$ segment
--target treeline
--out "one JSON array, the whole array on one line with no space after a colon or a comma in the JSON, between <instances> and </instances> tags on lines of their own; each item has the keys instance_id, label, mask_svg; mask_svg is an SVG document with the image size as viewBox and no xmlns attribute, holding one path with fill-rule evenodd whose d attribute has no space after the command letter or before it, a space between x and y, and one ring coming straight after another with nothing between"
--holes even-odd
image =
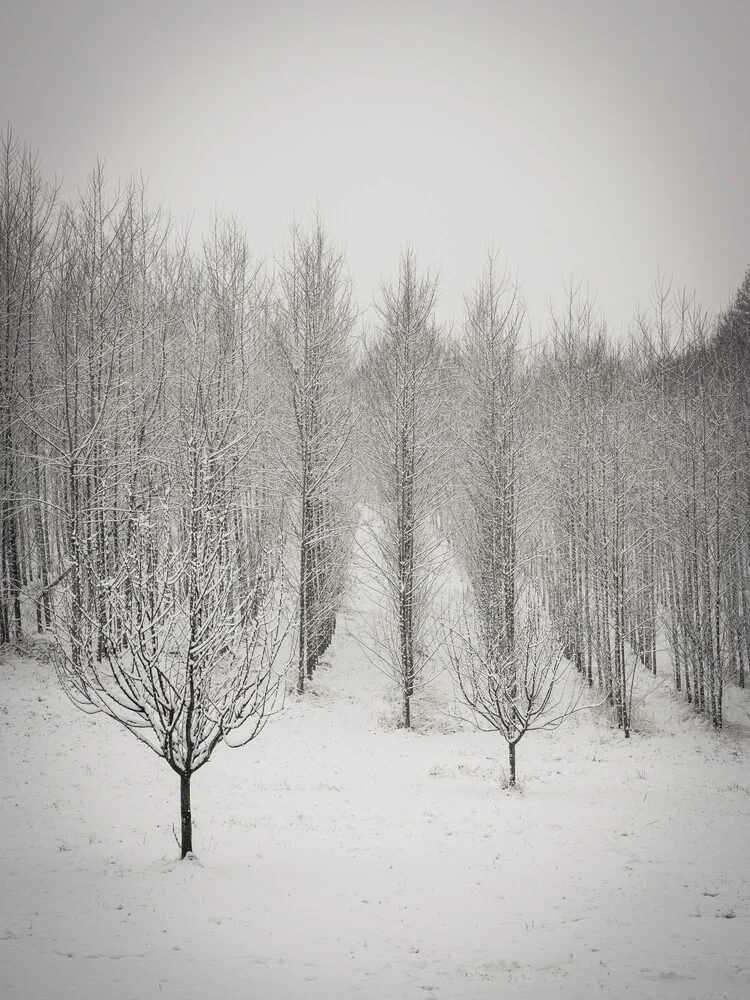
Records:
<instances>
[{"instance_id":1,"label":"treeline","mask_svg":"<svg viewBox=\"0 0 750 1000\"><path fill-rule=\"evenodd\" d=\"M568 623L560 637L588 682L602 685L626 733L629 727L628 662L631 655L649 671L671 670L675 689L720 728L724 683L732 680L744 688L749 654L747 614L750 525L747 500L750 487L750 418L746 346L750 341L747 306L750 275L727 314L712 322L693 301L660 285L655 291L651 310L637 317L627 343L613 346L586 306L572 298L564 318L558 322L542 368L554 390L544 396L553 404L549 422L551 499L547 529L556 555L545 576L556 619Z\"/></svg>"},{"instance_id":2,"label":"treeline","mask_svg":"<svg viewBox=\"0 0 750 1000\"><path fill-rule=\"evenodd\" d=\"M163 211L153 209L140 182L112 192L98 167L75 203L65 204L40 173L35 157L7 131L0 146L0 421L2 476L0 643L20 640L32 606L37 630L63 629L70 647L68 670L81 701L118 712L96 667L132 645L145 627L160 656L168 606L181 609L169 642L189 649L194 666L230 647L266 616L282 585L294 604L296 683L301 693L331 641L347 587L355 530L363 504L375 512L369 557L380 579L382 610L372 647L399 687L405 726L411 725L411 698L445 645L472 650L483 669L466 688L511 705L498 726L512 743L527 668L543 633L590 685L600 686L622 730L629 733L634 669L669 672L676 691L720 728L725 683L745 684L750 666L750 419L749 414L750 274L726 315L711 319L689 298L661 285L623 342L609 337L603 317L575 287L552 316L543 344L531 343L520 291L491 255L468 296L461 330L449 334L436 320L437 284L407 248L390 283L375 298L374 319L363 329L344 260L318 219L292 229L276 262L255 259L237 222L217 218L197 251ZM129 709L152 726L162 718L161 751L187 774L201 759L188 724L180 758L168 744L175 726L168 676L148 709L127 668L120 678ZM434 582L451 558L466 581L464 608L448 630Z\"/></svg>"},{"instance_id":3,"label":"treeline","mask_svg":"<svg viewBox=\"0 0 750 1000\"><path fill-rule=\"evenodd\" d=\"M105 584L116 577L142 526L162 512L189 551L206 518L217 522L215 557L221 562L237 558L245 590L278 561L299 592L300 630L299 689L330 641L350 548L350 497L340 470L351 460L351 334L354 318L349 281L320 224L294 229L274 275L249 253L245 236L231 220L219 219L194 253L163 212L151 210L141 184L111 194L98 167L75 205L59 204L56 192L41 178L34 158L7 134L2 147L0 296L2 300L2 591L0 595L0 642L18 639L24 630L23 599L34 601L38 630L52 627L56 595L70 593L76 630L86 617L98 633L96 656L101 657L112 611ZM288 550L297 544L297 571Z\"/></svg>"}]
</instances>

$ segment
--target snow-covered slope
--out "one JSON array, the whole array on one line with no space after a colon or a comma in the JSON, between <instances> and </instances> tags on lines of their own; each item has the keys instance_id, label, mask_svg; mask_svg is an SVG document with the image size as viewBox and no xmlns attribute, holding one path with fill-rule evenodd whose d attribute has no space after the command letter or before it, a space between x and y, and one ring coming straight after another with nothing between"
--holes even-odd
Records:
<instances>
[{"instance_id":1,"label":"snow-covered slope","mask_svg":"<svg viewBox=\"0 0 750 1000\"><path fill-rule=\"evenodd\" d=\"M640 712L646 731L626 741L600 718L579 716L554 734L530 734L519 748L520 792L502 789L503 746L499 738L446 724L433 704L428 727L409 733L386 727L385 684L344 628L326 665L302 700L293 696L257 741L242 750L221 750L193 782L196 860L177 862L178 784L168 767L111 720L79 714L58 689L51 665L0 654L0 996L9 1000L143 1000L157 998L244 1000L452 998L546 997L734 998L750 996L750 759L746 732L739 723L717 736L657 690Z\"/></svg>"}]
</instances>

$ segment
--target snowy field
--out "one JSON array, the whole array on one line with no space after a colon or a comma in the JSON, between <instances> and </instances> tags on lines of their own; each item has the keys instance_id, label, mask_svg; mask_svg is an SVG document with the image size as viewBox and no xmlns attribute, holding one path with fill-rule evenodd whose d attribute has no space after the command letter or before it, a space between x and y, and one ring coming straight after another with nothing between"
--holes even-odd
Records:
<instances>
[{"instance_id":1,"label":"snowy field","mask_svg":"<svg viewBox=\"0 0 750 1000\"><path fill-rule=\"evenodd\" d=\"M747 700L730 706L735 722L717 736L657 689L640 713L641 731L627 741L597 713L578 716L553 734L530 734L519 748L519 791L503 789L504 746L499 737L458 728L437 709L450 706L440 685L422 711L422 732L389 729L386 680L370 668L345 626L305 698L292 696L256 742L239 751L221 750L193 782L196 859L180 863L172 828L178 824L178 781L167 766L111 720L78 712L58 689L52 665L0 653L0 996L5 1000L140 1000L153 998L241 1000L463 998L633 997L707 1000L750 997L750 763Z\"/></svg>"}]
</instances>

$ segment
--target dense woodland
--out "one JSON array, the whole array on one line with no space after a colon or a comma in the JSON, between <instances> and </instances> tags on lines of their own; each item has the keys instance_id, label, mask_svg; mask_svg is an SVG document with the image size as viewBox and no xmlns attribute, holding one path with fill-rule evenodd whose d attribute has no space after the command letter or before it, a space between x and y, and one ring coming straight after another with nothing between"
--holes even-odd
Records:
<instances>
[{"instance_id":1,"label":"dense woodland","mask_svg":"<svg viewBox=\"0 0 750 1000\"><path fill-rule=\"evenodd\" d=\"M715 318L668 282L656 282L649 309L634 316L628 336L612 338L604 318L578 287L569 287L543 338L530 335L520 288L490 253L454 330L436 322L437 283L408 246L367 313L356 302L345 260L320 218L292 227L276 259L256 260L237 221L218 217L196 247L136 181L115 189L97 166L76 202L66 204L40 172L36 157L7 130L0 141L0 433L2 441L0 643L18 642L30 631L59 637L58 671L68 693L86 710L104 710L129 727L179 773L183 790L183 852L189 850L189 780L221 739L237 745L255 736L274 707L293 640L295 687L301 695L333 638L356 557L368 563L383 612L367 639L374 663L394 678L405 727L412 724L412 698L435 663L451 667L466 702L507 740L512 756L524 732L565 715L555 691L566 664L609 704L616 725L629 734L634 671L669 672L674 691L719 729L725 686L747 684L750 656L750 271L730 308ZM447 607L438 590L447 565L463 579L462 598ZM364 511L369 540L356 541Z\"/></svg>"}]
</instances>

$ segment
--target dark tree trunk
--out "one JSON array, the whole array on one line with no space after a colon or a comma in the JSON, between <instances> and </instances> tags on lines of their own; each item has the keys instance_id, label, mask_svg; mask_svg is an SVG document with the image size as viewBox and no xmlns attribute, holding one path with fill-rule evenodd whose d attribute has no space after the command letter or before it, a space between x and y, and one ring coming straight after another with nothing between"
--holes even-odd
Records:
<instances>
[{"instance_id":1,"label":"dark tree trunk","mask_svg":"<svg viewBox=\"0 0 750 1000\"><path fill-rule=\"evenodd\" d=\"M402 719L404 728L408 729L411 728L410 701L410 696L408 691L404 690L403 695L403 708Z\"/></svg>"},{"instance_id":2,"label":"dark tree trunk","mask_svg":"<svg viewBox=\"0 0 750 1000\"><path fill-rule=\"evenodd\" d=\"M307 666L308 598L307 576L308 572L308 552L305 537L305 506L303 500L303 510L302 517L303 521L302 538L300 549L300 578L299 601L299 636L297 686L298 693L303 693Z\"/></svg>"},{"instance_id":3,"label":"dark tree trunk","mask_svg":"<svg viewBox=\"0 0 750 1000\"><path fill-rule=\"evenodd\" d=\"M184 859L188 853L192 853L193 849L192 840L191 786L190 788L191 774L187 772L180 775L181 834L181 858Z\"/></svg>"},{"instance_id":4,"label":"dark tree trunk","mask_svg":"<svg viewBox=\"0 0 750 1000\"><path fill-rule=\"evenodd\" d=\"M514 742L508 744L509 758L509 787L515 787L516 783L516 743Z\"/></svg>"},{"instance_id":5,"label":"dark tree trunk","mask_svg":"<svg viewBox=\"0 0 750 1000\"><path fill-rule=\"evenodd\" d=\"M403 694L403 728L411 728L410 699L414 692L415 673L414 654L414 550L415 546L413 513L414 471L413 443L409 438L409 425L402 430L396 457L397 468L401 469L399 477L399 505L397 521L399 556L399 628L402 690Z\"/></svg>"}]
</instances>

